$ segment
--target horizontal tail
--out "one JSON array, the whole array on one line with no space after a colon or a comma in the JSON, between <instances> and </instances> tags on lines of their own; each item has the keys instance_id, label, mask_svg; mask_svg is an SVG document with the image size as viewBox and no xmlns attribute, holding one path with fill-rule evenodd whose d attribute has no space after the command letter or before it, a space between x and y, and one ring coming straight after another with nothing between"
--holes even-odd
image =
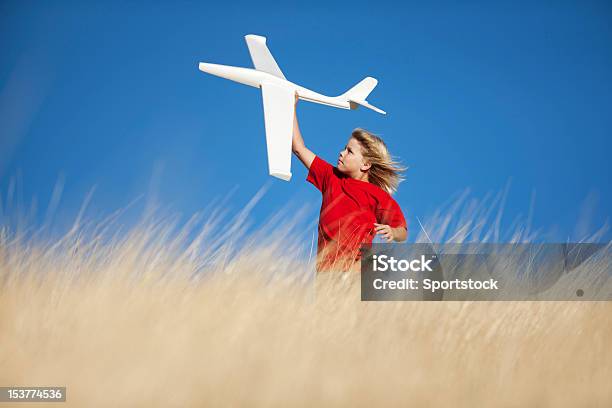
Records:
<instances>
[{"instance_id":1,"label":"horizontal tail","mask_svg":"<svg viewBox=\"0 0 612 408\"><path fill-rule=\"evenodd\" d=\"M368 103L366 99L375 87L377 86L378 82L375 78L370 77L366 77L360 82L356 85L340 96L340 98L350 102L351 109L355 109L359 106L363 106L370 109L382 114L387 114L384 111Z\"/></svg>"},{"instance_id":2,"label":"horizontal tail","mask_svg":"<svg viewBox=\"0 0 612 408\"><path fill-rule=\"evenodd\" d=\"M349 100L351 107L351 109L357 109L358 105L368 108L384 115L386 115L386 112L372 105L365 101L361 101Z\"/></svg>"}]
</instances>

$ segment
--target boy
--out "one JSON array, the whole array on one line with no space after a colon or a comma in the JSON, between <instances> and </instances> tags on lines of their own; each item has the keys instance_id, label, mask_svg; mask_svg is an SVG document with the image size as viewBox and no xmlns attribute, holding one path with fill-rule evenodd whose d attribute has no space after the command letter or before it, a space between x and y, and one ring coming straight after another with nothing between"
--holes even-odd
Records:
<instances>
[{"instance_id":1,"label":"boy","mask_svg":"<svg viewBox=\"0 0 612 408\"><path fill-rule=\"evenodd\" d=\"M360 248L362 244L371 244L375 234L382 236L387 242L407 240L407 224L399 206L390 194L395 192L401 179L401 174L405 169L393 160L381 138L363 129L355 129L344 149L340 153L336 168L317 156L305 146L299 127L295 110L292 150L309 171L307 180L322 192L322 203L319 221L317 255L317 271L360 271ZM296 94L295 109L299 100Z\"/></svg>"}]
</instances>

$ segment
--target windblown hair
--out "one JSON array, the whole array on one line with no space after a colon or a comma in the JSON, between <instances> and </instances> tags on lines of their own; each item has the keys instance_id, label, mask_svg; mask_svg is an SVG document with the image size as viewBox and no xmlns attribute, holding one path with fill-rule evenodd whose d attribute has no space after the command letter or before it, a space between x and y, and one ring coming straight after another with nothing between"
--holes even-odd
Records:
<instances>
[{"instance_id":1,"label":"windblown hair","mask_svg":"<svg viewBox=\"0 0 612 408\"><path fill-rule=\"evenodd\" d=\"M368 175L369 182L379 187L390 194L393 194L397 189L400 182L404 180L401 174L408 169L403 166L399 162L394 160L390 154L384 141L378 136L364 129L357 128L353 130L351 137L357 140L360 144L362 148L362 154L365 159L371 163Z\"/></svg>"}]
</instances>

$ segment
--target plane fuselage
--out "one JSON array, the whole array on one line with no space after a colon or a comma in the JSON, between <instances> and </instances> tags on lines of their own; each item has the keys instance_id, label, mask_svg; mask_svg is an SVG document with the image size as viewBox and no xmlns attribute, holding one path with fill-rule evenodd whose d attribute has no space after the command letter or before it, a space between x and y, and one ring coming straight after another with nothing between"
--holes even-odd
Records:
<instances>
[{"instance_id":1,"label":"plane fuselage","mask_svg":"<svg viewBox=\"0 0 612 408\"><path fill-rule=\"evenodd\" d=\"M286 87L293 88L298 95L300 99L312 102L345 109L351 109L349 101L341 99L338 97L331 97L314 92L308 89L293 83L287 80L259 70L247 68L208 63L199 63L199 70L223 78L254 87L259 88L265 83L277 84Z\"/></svg>"}]
</instances>

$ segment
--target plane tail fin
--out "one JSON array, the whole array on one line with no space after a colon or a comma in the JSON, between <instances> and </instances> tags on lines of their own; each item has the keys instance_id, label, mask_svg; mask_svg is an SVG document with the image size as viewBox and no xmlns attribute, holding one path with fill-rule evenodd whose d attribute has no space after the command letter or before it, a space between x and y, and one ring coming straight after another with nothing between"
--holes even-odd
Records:
<instances>
[{"instance_id":1,"label":"plane tail fin","mask_svg":"<svg viewBox=\"0 0 612 408\"><path fill-rule=\"evenodd\" d=\"M386 114L386 112L368 103L366 99L378 83L377 79L370 77L366 77L361 81L339 97L343 99L350 102L351 109L355 109L359 106L363 106L370 109L382 114Z\"/></svg>"},{"instance_id":2,"label":"plane tail fin","mask_svg":"<svg viewBox=\"0 0 612 408\"><path fill-rule=\"evenodd\" d=\"M367 97L377 85L378 81L374 78L370 77L366 77L361 81L346 92L342 96L346 97L347 100L366 100Z\"/></svg>"}]
</instances>

